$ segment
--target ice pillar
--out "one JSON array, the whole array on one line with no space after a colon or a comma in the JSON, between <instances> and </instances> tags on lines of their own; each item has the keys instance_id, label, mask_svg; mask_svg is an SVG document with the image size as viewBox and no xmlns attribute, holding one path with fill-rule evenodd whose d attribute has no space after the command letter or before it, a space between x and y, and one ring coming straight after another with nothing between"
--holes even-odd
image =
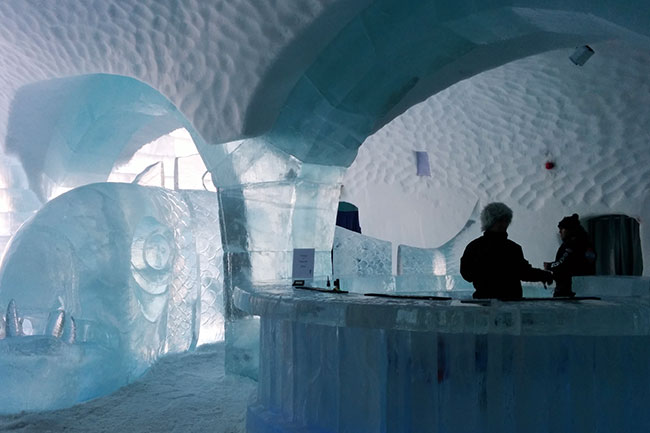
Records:
<instances>
[{"instance_id":1,"label":"ice pillar","mask_svg":"<svg viewBox=\"0 0 650 433\"><path fill-rule=\"evenodd\" d=\"M345 168L305 163L260 139L253 139L226 146L224 158L212 168L212 178L218 189L221 217L221 229L224 254L224 282L226 325L226 368L231 371L256 378L259 324L255 319L237 310L232 303L232 292L235 287L249 287L272 283L291 283L293 248L315 248L315 280L324 279L331 274L331 252L340 187Z\"/></svg>"}]
</instances>

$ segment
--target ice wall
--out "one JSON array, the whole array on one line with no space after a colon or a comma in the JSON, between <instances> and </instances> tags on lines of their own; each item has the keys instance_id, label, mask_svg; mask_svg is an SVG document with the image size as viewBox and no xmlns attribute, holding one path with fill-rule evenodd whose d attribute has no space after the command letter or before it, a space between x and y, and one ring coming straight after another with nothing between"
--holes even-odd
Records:
<instances>
[{"instance_id":1,"label":"ice wall","mask_svg":"<svg viewBox=\"0 0 650 433\"><path fill-rule=\"evenodd\" d=\"M521 244L528 259L536 267L553 258L558 247L557 224L562 217L577 212L584 218L600 214L623 213L640 219L645 271L650 269L650 242L642 221L648 221L650 178L647 144L650 140L650 131L640 125L650 124L649 112L641 108L650 104L650 91L646 77L650 68L648 52L622 42L593 44L596 54L582 67L577 67L567 59L573 49L553 51L513 62L454 85L412 108L365 141L344 180L344 199L358 205L361 224L368 235L420 248L429 248L445 243L450 234L458 231L477 198L484 204L490 201L503 201L513 208L514 216L509 232L510 238ZM425 178L416 175L414 150L425 150L429 154L432 176ZM544 163L550 160L556 164L552 170L545 169Z\"/></svg>"},{"instance_id":2,"label":"ice wall","mask_svg":"<svg viewBox=\"0 0 650 433\"><path fill-rule=\"evenodd\" d=\"M110 392L138 377L162 354L193 349L199 341L210 342L223 340L222 265L218 226L207 233L207 229L216 223L218 209L214 193L189 191L183 193L136 185L101 183L75 189L46 204L13 238L0 268L0 305L8 308L3 320L7 324L5 338L1 340L0 373L5 391L0 406L4 412L62 407ZM20 389L32 390L21 394Z\"/></svg>"},{"instance_id":3,"label":"ice wall","mask_svg":"<svg viewBox=\"0 0 650 433\"><path fill-rule=\"evenodd\" d=\"M341 167L323 166L303 163L294 157L275 148L262 140L251 139L225 146L224 156L218 163L211 166L213 182L220 187L218 191L222 213L222 228L224 235L224 252L239 272L233 272L232 278L237 280L236 284L248 285L255 282L290 281L293 248L316 248L315 275L323 277L331 274L331 247L334 234L334 224L340 189L340 182L344 171Z\"/></svg>"},{"instance_id":4,"label":"ice wall","mask_svg":"<svg viewBox=\"0 0 650 433\"><path fill-rule=\"evenodd\" d=\"M391 275L392 262L391 257L391 246L390 242L372 238L337 226L335 230L333 249L333 257L334 255L333 267L335 275L340 276L372 276Z\"/></svg>"}]
</instances>

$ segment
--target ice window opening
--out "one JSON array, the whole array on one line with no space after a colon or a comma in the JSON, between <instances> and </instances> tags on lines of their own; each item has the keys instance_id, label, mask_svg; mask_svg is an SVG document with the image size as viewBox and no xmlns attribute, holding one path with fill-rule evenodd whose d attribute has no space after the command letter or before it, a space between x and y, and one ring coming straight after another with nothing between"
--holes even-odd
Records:
<instances>
[{"instance_id":1,"label":"ice window opening","mask_svg":"<svg viewBox=\"0 0 650 433\"><path fill-rule=\"evenodd\" d=\"M178 190L213 190L208 171L189 132L184 128L179 128L141 147L129 161L114 168L108 178L109 182L137 183L141 185L156 186Z\"/></svg>"}]
</instances>

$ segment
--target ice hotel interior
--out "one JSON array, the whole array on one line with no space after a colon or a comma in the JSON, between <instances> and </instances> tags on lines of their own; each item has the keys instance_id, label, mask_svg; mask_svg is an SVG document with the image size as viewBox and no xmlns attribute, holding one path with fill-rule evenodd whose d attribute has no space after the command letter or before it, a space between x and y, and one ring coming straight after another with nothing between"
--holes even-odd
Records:
<instances>
[{"instance_id":1,"label":"ice hotel interior","mask_svg":"<svg viewBox=\"0 0 650 433\"><path fill-rule=\"evenodd\" d=\"M5 0L0 3L0 373L0 431L275 432L327 433L432 432L650 432L650 109L650 4L645 0ZM576 300L552 300L552 290L539 283L524 283L524 300L471 302L473 287L459 275L459 259L469 241L481 235L479 210L491 201L505 202L515 214L508 232L535 268L554 258L559 245L557 223L575 212L597 248L597 274L573 279Z\"/></svg>"}]
</instances>

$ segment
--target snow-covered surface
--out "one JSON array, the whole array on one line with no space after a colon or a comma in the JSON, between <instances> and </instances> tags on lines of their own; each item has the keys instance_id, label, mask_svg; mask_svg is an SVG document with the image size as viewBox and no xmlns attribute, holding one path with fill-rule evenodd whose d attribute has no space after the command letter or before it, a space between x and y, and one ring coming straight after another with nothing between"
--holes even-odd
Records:
<instances>
[{"instance_id":1,"label":"snow-covered surface","mask_svg":"<svg viewBox=\"0 0 650 433\"><path fill-rule=\"evenodd\" d=\"M101 2L9 0L0 3L0 43L3 53L0 63L0 137L5 135L10 104L17 89L28 84L54 78L99 73L129 76L148 84L168 98L201 133L208 142L221 142L261 128L266 119L247 118L247 109L253 97L263 107L279 107L286 89L267 89L261 85L266 73L285 79L297 76L344 23L369 1L346 2L339 0L314 0L303 2L262 0L176 1L165 0L147 1L133 0ZM291 45L299 34L303 39L300 44Z\"/></svg>"},{"instance_id":2,"label":"snow-covered surface","mask_svg":"<svg viewBox=\"0 0 650 433\"><path fill-rule=\"evenodd\" d=\"M42 432L100 433L116 432L158 433L162 432L193 433L245 433L245 409L255 398L256 382L240 376L227 375L224 370L224 343L199 347L196 352L171 355L162 358L138 381L107 396L63 410L37 413L24 413L0 417L0 432Z\"/></svg>"},{"instance_id":3,"label":"snow-covered surface","mask_svg":"<svg viewBox=\"0 0 650 433\"><path fill-rule=\"evenodd\" d=\"M644 108L650 104L650 52L618 43L594 44L596 53L584 67L577 67L567 59L573 50L559 50L515 61L456 84L412 108L366 140L345 177L342 199L359 206L360 222L364 234L393 242L394 250L399 243L428 249L441 245L461 229L477 200L483 205L490 201L503 201L515 210L510 237L523 245L527 258L537 267L554 256L557 246L557 222L564 216L577 212L582 217L619 213L639 218L641 223L645 276L650 272L650 232L642 223L650 220L650 112ZM416 174L415 150L429 152L432 177L421 177ZM557 164L552 170L545 169L546 160Z\"/></svg>"}]
</instances>

